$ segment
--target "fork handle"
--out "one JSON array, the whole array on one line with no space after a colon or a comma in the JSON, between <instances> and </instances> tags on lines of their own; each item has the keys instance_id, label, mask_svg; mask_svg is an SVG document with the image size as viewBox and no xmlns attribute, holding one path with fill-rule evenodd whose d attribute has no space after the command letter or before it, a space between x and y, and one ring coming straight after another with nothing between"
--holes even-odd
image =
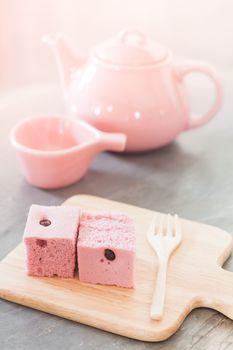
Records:
<instances>
[{"instance_id":1,"label":"fork handle","mask_svg":"<svg viewBox=\"0 0 233 350\"><path fill-rule=\"evenodd\" d=\"M150 312L151 319L157 320L161 320L163 315L164 305L166 290L166 283L167 271L168 259L166 260L159 261L158 268L156 283L153 296L152 301Z\"/></svg>"}]
</instances>

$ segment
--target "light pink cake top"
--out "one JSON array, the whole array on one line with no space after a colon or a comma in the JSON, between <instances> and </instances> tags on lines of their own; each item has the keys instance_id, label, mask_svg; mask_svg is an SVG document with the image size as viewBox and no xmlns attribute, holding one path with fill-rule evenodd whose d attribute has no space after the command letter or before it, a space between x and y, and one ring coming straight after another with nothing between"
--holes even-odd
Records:
<instances>
[{"instance_id":1,"label":"light pink cake top","mask_svg":"<svg viewBox=\"0 0 233 350\"><path fill-rule=\"evenodd\" d=\"M79 208L75 207L61 206L49 206L31 205L28 216L24 233L24 238L32 237L41 238L76 238L79 222L79 216L80 212ZM46 219L51 221L51 224L48 226L44 226L40 224L40 220Z\"/></svg>"},{"instance_id":2,"label":"light pink cake top","mask_svg":"<svg viewBox=\"0 0 233 350\"><path fill-rule=\"evenodd\" d=\"M128 250L135 250L135 229L133 221L131 218L124 214L118 213L97 213L83 212L81 216L80 223L78 241L79 246L94 247L116 248Z\"/></svg>"}]
</instances>

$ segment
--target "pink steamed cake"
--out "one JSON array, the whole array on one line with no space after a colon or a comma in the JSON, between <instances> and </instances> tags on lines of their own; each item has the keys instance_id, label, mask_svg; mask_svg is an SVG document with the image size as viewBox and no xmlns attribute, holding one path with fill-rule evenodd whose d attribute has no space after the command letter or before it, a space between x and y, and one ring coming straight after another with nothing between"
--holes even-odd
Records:
<instances>
[{"instance_id":1,"label":"pink steamed cake","mask_svg":"<svg viewBox=\"0 0 233 350\"><path fill-rule=\"evenodd\" d=\"M81 215L78 240L77 245L77 253L80 281L97 284L112 285L129 288L134 287L134 271L135 249L135 230L133 222L131 218L124 214L106 213L90 213L86 212Z\"/></svg>"},{"instance_id":2,"label":"pink steamed cake","mask_svg":"<svg viewBox=\"0 0 233 350\"><path fill-rule=\"evenodd\" d=\"M37 276L52 276L56 275L60 277L73 277L76 263L76 247L79 219L79 208L75 207L57 206L46 206L32 205L29 211L28 217L24 233L24 241L26 248L26 263L28 275Z\"/></svg>"}]
</instances>

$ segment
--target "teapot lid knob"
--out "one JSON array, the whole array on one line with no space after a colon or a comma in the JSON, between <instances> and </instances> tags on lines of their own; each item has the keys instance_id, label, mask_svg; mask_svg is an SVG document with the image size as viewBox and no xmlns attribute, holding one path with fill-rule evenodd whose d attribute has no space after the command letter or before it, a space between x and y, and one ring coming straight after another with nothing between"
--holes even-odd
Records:
<instances>
[{"instance_id":1,"label":"teapot lid knob","mask_svg":"<svg viewBox=\"0 0 233 350\"><path fill-rule=\"evenodd\" d=\"M108 64L116 65L118 67L131 68L135 68L139 66L152 65L156 64L166 59L168 55L169 51L164 47L160 44L155 42L138 30L134 28L125 28L119 32L116 36L111 39L106 41L100 45L96 47L93 51L96 58Z\"/></svg>"},{"instance_id":2,"label":"teapot lid knob","mask_svg":"<svg viewBox=\"0 0 233 350\"><path fill-rule=\"evenodd\" d=\"M122 43L128 45L126 44L137 45L144 45L146 42L146 35L134 28L125 28L119 32L117 36L118 38L121 42Z\"/></svg>"}]
</instances>

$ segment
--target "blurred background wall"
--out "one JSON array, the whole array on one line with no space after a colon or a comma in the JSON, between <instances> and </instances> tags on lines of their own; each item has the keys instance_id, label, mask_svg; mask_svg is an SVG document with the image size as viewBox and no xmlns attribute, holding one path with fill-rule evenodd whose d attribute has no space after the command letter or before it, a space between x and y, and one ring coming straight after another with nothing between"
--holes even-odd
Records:
<instances>
[{"instance_id":1,"label":"blurred background wall","mask_svg":"<svg viewBox=\"0 0 233 350\"><path fill-rule=\"evenodd\" d=\"M4 91L24 85L41 84L58 81L56 69L53 57L49 49L40 40L43 33L54 33L59 30L69 37L75 46L86 53L91 46L111 36L123 27L128 26L135 26L142 30L155 39L171 47L177 56L183 56L210 61L215 64L233 65L233 0L0 0L0 89Z\"/></svg>"}]
</instances>

